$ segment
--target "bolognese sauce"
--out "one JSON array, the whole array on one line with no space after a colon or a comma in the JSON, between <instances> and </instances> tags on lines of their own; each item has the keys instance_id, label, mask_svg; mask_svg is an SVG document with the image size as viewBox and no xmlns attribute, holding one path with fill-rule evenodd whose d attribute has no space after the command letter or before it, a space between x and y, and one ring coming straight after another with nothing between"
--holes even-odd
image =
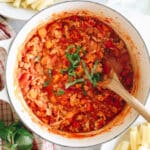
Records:
<instances>
[{"instance_id":1,"label":"bolognese sauce","mask_svg":"<svg viewBox=\"0 0 150 150\"><path fill-rule=\"evenodd\" d=\"M99 87L99 83L104 81L110 73L112 67L116 71L121 82L126 89L130 92L133 86L133 70L127 48L124 42L111 27L99 20L97 17L89 16L72 15L72 16L56 19L38 28L26 42L21 51L21 57L18 63L18 82L24 98L26 102L32 111L42 122L55 129L60 131L72 133L83 133L98 130L106 125L122 111L126 104L124 100L110 90Z\"/></svg>"}]
</instances>

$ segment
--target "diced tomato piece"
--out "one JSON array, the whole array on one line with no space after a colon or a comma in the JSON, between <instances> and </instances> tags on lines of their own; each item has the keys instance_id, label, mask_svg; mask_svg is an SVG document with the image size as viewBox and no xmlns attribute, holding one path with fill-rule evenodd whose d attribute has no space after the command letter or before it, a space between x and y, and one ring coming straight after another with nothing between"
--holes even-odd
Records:
<instances>
[{"instance_id":1,"label":"diced tomato piece","mask_svg":"<svg viewBox=\"0 0 150 150\"><path fill-rule=\"evenodd\" d=\"M93 111L94 109L91 103L86 103L86 111Z\"/></svg>"},{"instance_id":2,"label":"diced tomato piece","mask_svg":"<svg viewBox=\"0 0 150 150\"><path fill-rule=\"evenodd\" d=\"M128 78L127 76L126 83L127 86L132 86L132 83L133 79L130 75Z\"/></svg>"},{"instance_id":3,"label":"diced tomato piece","mask_svg":"<svg viewBox=\"0 0 150 150\"><path fill-rule=\"evenodd\" d=\"M109 40L105 42L105 47L109 49L110 48L114 48L115 47L112 41L110 40Z\"/></svg>"},{"instance_id":4,"label":"diced tomato piece","mask_svg":"<svg viewBox=\"0 0 150 150\"><path fill-rule=\"evenodd\" d=\"M47 92L49 97L52 96L53 92L52 94L52 87L53 86L49 85L45 87L43 87L43 91Z\"/></svg>"},{"instance_id":5,"label":"diced tomato piece","mask_svg":"<svg viewBox=\"0 0 150 150\"><path fill-rule=\"evenodd\" d=\"M116 98L109 96L105 99L105 102L109 105L111 105L118 108L121 108L121 101L120 101Z\"/></svg>"},{"instance_id":6,"label":"diced tomato piece","mask_svg":"<svg viewBox=\"0 0 150 150\"><path fill-rule=\"evenodd\" d=\"M122 55L120 59L121 63L126 64L127 61L128 63L130 59L128 54L126 53Z\"/></svg>"},{"instance_id":7,"label":"diced tomato piece","mask_svg":"<svg viewBox=\"0 0 150 150\"><path fill-rule=\"evenodd\" d=\"M103 65L103 71L105 74L109 74L111 70L111 68L110 64L106 61Z\"/></svg>"},{"instance_id":8,"label":"diced tomato piece","mask_svg":"<svg viewBox=\"0 0 150 150\"><path fill-rule=\"evenodd\" d=\"M101 128L104 124L104 119L101 119L98 123L98 127Z\"/></svg>"},{"instance_id":9,"label":"diced tomato piece","mask_svg":"<svg viewBox=\"0 0 150 150\"><path fill-rule=\"evenodd\" d=\"M30 74L28 73L25 73L21 74L21 75L19 79L20 87L22 88L26 87L27 83L28 85Z\"/></svg>"},{"instance_id":10,"label":"diced tomato piece","mask_svg":"<svg viewBox=\"0 0 150 150\"><path fill-rule=\"evenodd\" d=\"M104 32L108 33L110 30L111 29L107 26L103 24L102 23L102 28Z\"/></svg>"},{"instance_id":11,"label":"diced tomato piece","mask_svg":"<svg viewBox=\"0 0 150 150\"><path fill-rule=\"evenodd\" d=\"M62 45L63 44L67 43L67 39L64 37L63 37L59 39L59 41Z\"/></svg>"},{"instance_id":12,"label":"diced tomato piece","mask_svg":"<svg viewBox=\"0 0 150 150\"><path fill-rule=\"evenodd\" d=\"M80 124L78 123L80 122L74 121L72 125L74 128L79 128Z\"/></svg>"},{"instance_id":13,"label":"diced tomato piece","mask_svg":"<svg viewBox=\"0 0 150 150\"><path fill-rule=\"evenodd\" d=\"M76 41L79 41L77 40L81 39L80 32L79 34L78 30L75 30L71 31L70 35L70 39L72 39Z\"/></svg>"},{"instance_id":14,"label":"diced tomato piece","mask_svg":"<svg viewBox=\"0 0 150 150\"><path fill-rule=\"evenodd\" d=\"M89 19L88 22L91 26L95 26L96 22L92 19Z\"/></svg>"},{"instance_id":15,"label":"diced tomato piece","mask_svg":"<svg viewBox=\"0 0 150 150\"><path fill-rule=\"evenodd\" d=\"M50 124L55 122L55 119L54 118L50 116L49 118L49 122Z\"/></svg>"},{"instance_id":16,"label":"diced tomato piece","mask_svg":"<svg viewBox=\"0 0 150 150\"><path fill-rule=\"evenodd\" d=\"M76 21L80 20L79 19L79 17L77 16L71 16L71 20Z\"/></svg>"}]
</instances>

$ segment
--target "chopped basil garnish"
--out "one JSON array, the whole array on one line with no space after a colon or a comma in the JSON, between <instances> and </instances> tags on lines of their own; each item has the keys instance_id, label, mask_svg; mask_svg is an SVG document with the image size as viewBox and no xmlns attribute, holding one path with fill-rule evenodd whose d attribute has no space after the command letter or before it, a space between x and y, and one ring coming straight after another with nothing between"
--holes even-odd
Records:
<instances>
[{"instance_id":1,"label":"chopped basil garnish","mask_svg":"<svg viewBox=\"0 0 150 150\"><path fill-rule=\"evenodd\" d=\"M98 73L94 73L92 77L92 82L94 83L92 83L95 88L97 84L97 82L104 80L103 79L103 78L102 74L97 72Z\"/></svg>"},{"instance_id":2,"label":"chopped basil garnish","mask_svg":"<svg viewBox=\"0 0 150 150\"><path fill-rule=\"evenodd\" d=\"M92 84L92 78L89 72L87 67L86 66L85 62L83 61L82 60L82 65L85 73L87 77L90 81Z\"/></svg>"},{"instance_id":3,"label":"chopped basil garnish","mask_svg":"<svg viewBox=\"0 0 150 150\"><path fill-rule=\"evenodd\" d=\"M82 89L84 97L85 95L86 97L87 93L84 87L84 84L82 84Z\"/></svg>"},{"instance_id":4,"label":"chopped basil garnish","mask_svg":"<svg viewBox=\"0 0 150 150\"><path fill-rule=\"evenodd\" d=\"M48 69L48 79L43 83L43 87L45 87L49 86L50 82L51 82L52 74L52 70L50 69Z\"/></svg>"},{"instance_id":5,"label":"chopped basil garnish","mask_svg":"<svg viewBox=\"0 0 150 150\"><path fill-rule=\"evenodd\" d=\"M80 62L80 59L79 52L81 48L80 46L77 47L75 52L74 53L70 53L70 49L75 48L75 46L74 45L70 45L66 50L66 56L70 63L70 64L69 68L65 69L62 69L61 72L63 73L68 72L69 77L70 76L72 76L76 77L76 73L75 70L78 66Z\"/></svg>"},{"instance_id":6,"label":"chopped basil garnish","mask_svg":"<svg viewBox=\"0 0 150 150\"><path fill-rule=\"evenodd\" d=\"M96 71L97 66L99 62L96 60L96 62L95 62L93 67L91 71L91 76L93 76L95 71Z\"/></svg>"},{"instance_id":7,"label":"chopped basil garnish","mask_svg":"<svg viewBox=\"0 0 150 150\"><path fill-rule=\"evenodd\" d=\"M60 72L63 74L68 71L68 68L63 68L63 70L62 68Z\"/></svg>"},{"instance_id":8,"label":"chopped basil garnish","mask_svg":"<svg viewBox=\"0 0 150 150\"><path fill-rule=\"evenodd\" d=\"M63 89L59 89L56 93L57 96L60 96L64 94L65 92Z\"/></svg>"},{"instance_id":9,"label":"chopped basil garnish","mask_svg":"<svg viewBox=\"0 0 150 150\"><path fill-rule=\"evenodd\" d=\"M77 77L76 76L76 74L74 69L72 68L71 67L68 71L68 75L71 76Z\"/></svg>"},{"instance_id":10,"label":"chopped basil garnish","mask_svg":"<svg viewBox=\"0 0 150 150\"><path fill-rule=\"evenodd\" d=\"M82 48L79 46L76 47L76 51L73 53L70 52L70 48L71 49L75 48L75 45L70 45L66 50L66 56L70 63L70 66L68 68L60 70L63 75L66 71L67 72L69 77L71 77L71 76L76 78L76 74L75 70L78 66L79 65L81 60L79 54L79 52ZM90 82L91 82L94 87L96 87L97 83L97 82L102 81L102 74L98 72L96 72L96 68L97 68L99 62L97 61L95 61L95 62L92 69L90 70L92 71L89 71L84 60L82 60L82 66L84 70L85 74ZM81 79L77 79L73 81L67 83L65 86L66 89L78 83L84 82L84 78L79 78ZM84 93L84 95L86 95L86 91L82 88Z\"/></svg>"},{"instance_id":11,"label":"chopped basil garnish","mask_svg":"<svg viewBox=\"0 0 150 150\"><path fill-rule=\"evenodd\" d=\"M85 62L83 61L82 60L82 65L85 73L87 77L94 87L96 87L97 83L97 82L102 81L103 77L102 79L102 74L98 72L96 73L94 73L97 67L98 63L98 61L95 62L93 68L91 69L91 73L89 73L89 71L87 67L86 66Z\"/></svg>"},{"instance_id":12,"label":"chopped basil garnish","mask_svg":"<svg viewBox=\"0 0 150 150\"><path fill-rule=\"evenodd\" d=\"M50 80L48 80L43 83L43 87L45 87L49 86L50 82Z\"/></svg>"},{"instance_id":13,"label":"chopped basil garnish","mask_svg":"<svg viewBox=\"0 0 150 150\"><path fill-rule=\"evenodd\" d=\"M65 85L66 90L67 89L71 86L75 85L75 84L84 82L84 79L82 78L78 79L77 79L72 82L70 82Z\"/></svg>"}]
</instances>

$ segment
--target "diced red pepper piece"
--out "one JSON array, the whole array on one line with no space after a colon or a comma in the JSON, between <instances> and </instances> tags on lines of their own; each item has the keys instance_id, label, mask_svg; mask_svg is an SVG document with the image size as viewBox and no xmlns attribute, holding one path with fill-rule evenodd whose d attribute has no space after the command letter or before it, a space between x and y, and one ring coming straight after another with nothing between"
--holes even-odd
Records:
<instances>
[{"instance_id":1,"label":"diced red pepper piece","mask_svg":"<svg viewBox=\"0 0 150 150\"><path fill-rule=\"evenodd\" d=\"M91 103L86 103L86 111L93 111L94 109Z\"/></svg>"},{"instance_id":2,"label":"diced red pepper piece","mask_svg":"<svg viewBox=\"0 0 150 150\"><path fill-rule=\"evenodd\" d=\"M115 47L112 41L110 40L109 40L105 42L105 47L109 49L110 48L114 48Z\"/></svg>"},{"instance_id":3,"label":"diced red pepper piece","mask_svg":"<svg viewBox=\"0 0 150 150\"><path fill-rule=\"evenodd\" d=\"M72 125L74 128L79 128L80 124L78 123L80 122L74 121Z\"/></svg>"},{"instance_id":4,"label":"diced red pepper piece","mask_svg":"<svg viewBox=\"0 0 150 150\"><path fill-rule=\"evenodd\" d=\"M23 73L20 77L19 79L20 87L23 88L26 86L29 80L30 75L27 73Z\"/></svg>"},{"instance_id":5,"label":"diced red pepper piece","mask_svg":"<svg viewBox=\"0 0 150 150\"><path fill-rule=\"evenodd\" d=\"M81 39L80 32L79 34L78 30L75 30L71 31L70 35L71 39L76 40L74 41L79 41L77 40Z\"/></svg>"},{"instance_id":6,"label":"diced red pepper piece","mask_svg":"<svg viewBox=\"0 0 150 150\"><path fill-rule=\"evenodd\" d=\"M132 84L133 79L132 78L130 75L129 77L127 77L126 81L126 85L129 86L133 85Z\"/></svg>"},{"instance_id":7,"label":"diced red pepper piece","mask_svg":"<svg viewBox=\"0 0 150 150\"><path fill-rule=\"evenodd\" d=\"M106 61L103 65L103 71L105 74L109 74L111 70L111 68L110 64Z\"/></svg>"},{"instance_id":8,"label":"diced red pepper piece","mask_svg":"<svg viewBox=\"0 0 150 150\"><path fill-rule=\"evenodd\" d=\"M52 96L53 92L52 94L52 87L50 83L48 86L44 87L43 88L44 91L47 92L49 97Z\"/></svg>"},{"instance_id":9,"label":"diced red pepper piece","mask_svg":"<svg viewBox=\"0 0 150 150\"><path fill-rule=\"evenodd\" d=\"M103 127L104 123L104 119L102 119L98 122L98 126L99 128Z\"/></svg>"}]
</instances>

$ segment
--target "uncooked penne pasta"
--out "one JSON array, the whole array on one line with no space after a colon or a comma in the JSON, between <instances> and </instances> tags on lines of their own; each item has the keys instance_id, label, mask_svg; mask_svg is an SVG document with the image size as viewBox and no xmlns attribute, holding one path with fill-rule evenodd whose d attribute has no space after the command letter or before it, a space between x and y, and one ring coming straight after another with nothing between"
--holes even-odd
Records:
<instances>
[{"instance_id":1,"label":"uncooked penne pasta","mask_svg":"<svg viewBox=\"0 0 150 150\"><path fill-rule=\"evenodd\" d=\"M37 1L31 4L31 8L34 9L36 9L40 4L43 0L37 0Z\"/></svg>"},{"instance_id":2,"label":"uncooked penne pasta","mask_svg":"<svg viewBox=\"0 0 150 150\"><path fill-rule=\"evenodd\" d=\"M127 150L121 147L123 147L123 143L125 148L126 148L127 144L127 142L129 143L129 148L127 149L132 150L150 150L150 123L144 123L138 126L132 127L129 133L129 141L122 141L123 142L119 143L115 150ZM126 142L126 146L125 144Z\"/></svg>"},{"instance_id":3,"label":"uncooked penne pasta","mask_svg":"<svg viewBox=\"0 0 150 150\"><path fill-rule=\"evenodd\" d=\"M0 0L0 2L9 3L13 5L15 7L19 8L20 7L25 8L29 8L35 10L41 10L47 7L55 2L57 0Z\"/></svg>"},{"instance_id":4,"label":"uncooked penne pasta","mask_svg":"<svg viewBox=\"0 0 150 150\"><path fill-rule=\"evenodd\" d=\"M7 2L5 3L13 2L13 0L0 0L0 2Z\"/></svg>"},{"instance_id":5,"label":"uncooked penne pasta","mask_svg":"<svg viewBox=\"0 0 150 150\"><path fill-rule=\"evenodd\" d=\"M116 148L115 150L130 150L130 145L128 141L123 141L120 143L119 144Z\"/></svg>"},{"instance_id":6,"label":"uncooked penne pasta","mask_svg":"<svg viewBox=\"0 0 150 150\"><path fill-rule=\"evenodd\" d=\"M54 3L54 0L43 0L40 4L36 9L39 10L41 10L50 5Z\"/></svg>"},{"instance_id":7,"label":"uncooked penne pasta","mask_svg":"<svg viewBox=\"0 0 150 150\"><path fill-rule=\"evenodd\" d=\"M20 7L21 1L22 0L16 0L13 2L13 6L17 7L18 9Z\"/></svg>"},{"instance_id":8,"label":"uncooked penne pasta","mask_svg":"<svg viewBox=\"0 0 150 150\"><path fill-rule=\"evenodd\" d=\"M38 0L25 0L28 5L29 5L36 2Z\"/></svg>"}]
</instances>

